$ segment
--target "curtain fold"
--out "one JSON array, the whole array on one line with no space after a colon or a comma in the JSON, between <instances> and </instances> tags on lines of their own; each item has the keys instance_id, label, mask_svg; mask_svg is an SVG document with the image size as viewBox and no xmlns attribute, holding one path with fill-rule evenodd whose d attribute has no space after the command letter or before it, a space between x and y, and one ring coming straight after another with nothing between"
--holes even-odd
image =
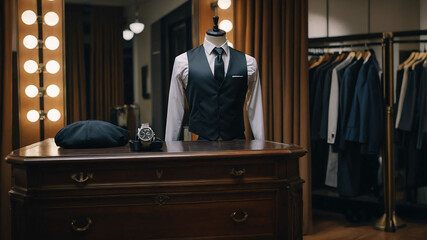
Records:
<instances>
[{"instance_id":1,"label":"curtain fold","mask_svg":"<svg viewBox=\"0 0 427 240\"><path fill-rule=\"evenodd\" d=\"M124 104L124 79L122 25L124 17L122 7L77 5L75 4L67 4L65 21L66 25L66 46L67 68L67 103L68 123L84 120L91 119L110 121L110 113L112 108Z\"/></svg>"},{"instance_id":2,"label":"curtain fold","mask_svg":"<svg viewBox=\"0 0 427 240\"><path fill-rule=\"evenodd\" d=\"M67 112L68 122L71 123L87 119L86 79L85 58L84 42L83 23L83 5L66 5L65 12L66 47L67 81Z\"/></svg>"},{"instance_id":3,"label":"curtain fold","mask_svg":"<svg viewBox=\"0 0 427 240\"><path fill-rule=\"evenodd\" d=\"M123 9L118 7L94 6L92 9L91 22L91 35L90 74L90 100L90 118L100 120L109 121L111 108L120 105L124 105L124 85L123 62L123 44L122 35Z\"/></svg>"},{"instance_id":4,"label":"curtain fold","mask_svg":"<svg viewBox=\"0 0 427 240\"><path fill-rule=\"evenodd\" d=\"M309 132L308 79L307 53L308 45L308 0L235 0L235 48L256 58L260 73L263 99L265 131L266 139L280 142L297 144L309 150L310 146ZM300 177L306 181L303 187L303 234L312 233L311 194L311 167L310 154L300 159ZM251 129L246 120L245 129ZM250 132L246 132L247 136L251 136Z\"/></svg>"},{"instance_id":5,"label":"curtain fold","mask_svg":"<svg viewBox=\"0 0 427 240\"><path fill-rule=\"evenodd\" d=\"M0 161L0 239L9 240L10 238L10 217L10 202L8 192L11 187L11 166L5 162L5 158L12 150L12 78L12 52L13 30L13 16L14 12L13 7L13 1L0 1L0 134L1 138Z\"/></svg>"}]
</instances>

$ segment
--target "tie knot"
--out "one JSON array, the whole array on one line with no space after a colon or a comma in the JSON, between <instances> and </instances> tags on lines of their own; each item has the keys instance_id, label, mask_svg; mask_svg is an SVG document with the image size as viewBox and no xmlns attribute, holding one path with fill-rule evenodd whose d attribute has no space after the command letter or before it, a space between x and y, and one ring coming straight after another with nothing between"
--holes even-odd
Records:
<instances>
[{"instance_id":1,"label":"tie knot","mask_svg":"<svg viewBox=\"0 0 427 240\"><path fill-rule=\"evenodd\" d=\"M215 46L214 51L217 55L222 56L223 50L221 47L216 47Z\"/></svg>"}]
</instances>

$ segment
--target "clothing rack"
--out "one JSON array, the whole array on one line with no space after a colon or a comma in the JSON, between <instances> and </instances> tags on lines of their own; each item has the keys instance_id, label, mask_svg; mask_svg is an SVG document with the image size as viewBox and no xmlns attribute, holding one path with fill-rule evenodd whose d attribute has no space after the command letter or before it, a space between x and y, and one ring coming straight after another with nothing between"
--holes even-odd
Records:
<instances>
[{"instance_id":1,"label":"clothing rack","mask_svg":"<svg viewBox=\"0 0 427 240\"><path fill-rule=\"evenodd\" d=\"M375 229L383 230L387 232L394 232L397 227L401 227L405 225L395 214L396 200L395 177L394 151L393 138L394 126L393 107L394 103L393 94L394 89L393 72L393 43L416 43L427 42L427 40L407 40L393 39L396 37L413 37L427 35L427 30L421 30L419 31L412 31L390 32L362 34L321 38L313 38L309 39L309 49L358 47L365 46L374 46L381 45L382 49L382 65L383 93L385 106L386 120L385 142L382 154L383 190L384 188L384 214L374 225ZM348 42L357 42L352 44ZM364 41L364 43L359 42Z\"/></svg>"}]
</instances>

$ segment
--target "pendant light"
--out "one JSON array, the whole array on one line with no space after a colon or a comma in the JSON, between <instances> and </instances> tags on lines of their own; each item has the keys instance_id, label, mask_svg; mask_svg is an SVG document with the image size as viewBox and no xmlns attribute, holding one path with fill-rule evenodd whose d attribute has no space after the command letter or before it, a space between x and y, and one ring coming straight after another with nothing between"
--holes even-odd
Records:
<instances>
[{"instance_id":1,"label":"pendant light","mask_svg":"<svg viewBox=\"0 0 427 240\"><path fill-rule=\"evenodd\" d=\"M123 33L123 37L124 39L129 41L130 40L135 36L133 35L143 32L144 28L145 28L145 24L141 23L139 20L139 6L135 0L136 9L135 14L135 20L133 23L129 24L129 29L124 30Z\"/></svg>"},{"instance_id":2,"label":"pendant light","mask_svg":"<svg viewBox=\"0 0 427 240\"><path fill-rule=\"evenodd\" d=\"M139 22L139 21L138 17L139 13L137 10L135 14L136 19L135 22L131 23L129 26L130 29L133 33L138 34L140 33L144 30L145 26L143 23Z\"/></svg>"},{"instance_id":3,"label":"pendant light","mask_svg":"<svg viewBox=\"0 0 427 240\"><path fill-rule=\"evenodd\" d=\"M123 31L123 38L128 41L132 39L134 37L134 33L130 30L127 29Z\"/></svg>"}]
</instances>

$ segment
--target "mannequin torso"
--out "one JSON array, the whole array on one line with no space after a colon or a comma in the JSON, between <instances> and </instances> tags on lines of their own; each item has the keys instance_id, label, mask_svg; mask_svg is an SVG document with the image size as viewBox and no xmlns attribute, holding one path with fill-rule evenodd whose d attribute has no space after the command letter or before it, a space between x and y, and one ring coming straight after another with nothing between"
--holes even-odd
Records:
<instances>
[{"instance_id":1,"label":"mannequin torso","mask_svg":"<svg viewBox=\"0 0 427 240\"><path fill-rule=\"evenodd\" d=\"M226 35L220 36L212 36L208 34L205 34L205 39L213 44L217 47L221 47L223 44L227 42L227 40Z\"/></svg>"}]
</instances>

